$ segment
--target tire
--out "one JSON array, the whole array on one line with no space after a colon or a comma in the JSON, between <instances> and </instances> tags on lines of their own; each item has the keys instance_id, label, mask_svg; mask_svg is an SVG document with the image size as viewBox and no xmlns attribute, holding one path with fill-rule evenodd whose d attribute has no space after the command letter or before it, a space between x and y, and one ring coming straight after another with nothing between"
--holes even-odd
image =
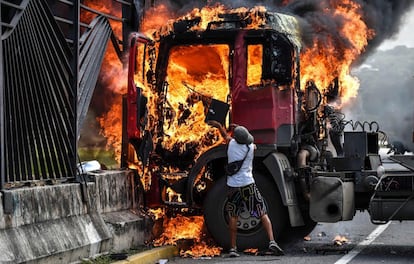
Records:
<instances>
[{"instance_id":1,"label":"tire","mask_svg":"<svg viewBox=\"0 0 414 264\"><path fill-rule=\"evenodd\" d=\"M206 227L211 235L218 245L226 249L230 248L230 238L227 213L225 211L225 205L227 200L226 193L226 178L222 177L215 184L208 193L204 203L204 215ZM254 177L259 190L264 198L267 208L269 217L272 223L275 238L277 239L282 235L282 231L286 230L288 223L288 215L286 207L282 203L279 192L275 183L269 178L258 172L254 172ZM261 222L258 218L243 216L239 217L238 227L237 240L237 247L242 250L249 248L258 248L260 249L267 248L269 240Z\"/></svg>"}]
</instances>

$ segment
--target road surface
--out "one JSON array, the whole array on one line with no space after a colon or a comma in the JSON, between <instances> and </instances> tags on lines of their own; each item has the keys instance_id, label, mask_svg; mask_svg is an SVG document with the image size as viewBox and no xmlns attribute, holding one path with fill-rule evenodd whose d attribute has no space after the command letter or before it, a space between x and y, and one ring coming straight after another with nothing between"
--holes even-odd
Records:
<instances>
[{"instance_id":1,"label":"road surface","mask_svg":"<svg viewBox=\"0 0 414 264\"><path fill-rule=\"evenodd\" d=\"M358 212L352 221L336 223L328 223L318 224L308 237L309 241L305 239L282 245L285 251L285 256L257 256L242 253L240 258L228 258L225 253L218 257L197 259L177 257L169 259L167 263L181 263L179 264L202 263L210 264L217 263L226 263L230 264L243 263L253 263L260 262L290 264L318 264L322 263L345 264L356 264L362 263L366 264L375 263L396 263L400 264L409 263L414 263L414 221L410 221L403 222L393 221L383 225L375 225L371 223L368 213L364 212ZM349 241L340 245L335 245L334 240L337 235L344 237Z\"/></svg>"}]
</instances>

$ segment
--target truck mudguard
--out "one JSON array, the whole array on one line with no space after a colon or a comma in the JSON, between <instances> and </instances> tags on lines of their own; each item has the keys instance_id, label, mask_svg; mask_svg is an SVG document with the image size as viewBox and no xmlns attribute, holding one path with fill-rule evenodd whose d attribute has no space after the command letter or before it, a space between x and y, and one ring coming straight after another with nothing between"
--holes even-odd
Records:
<instances>
[{"instance_id":1,"label":"truck mudguard","mask_svg":"<svg viewBox=\"0 0 414 264\"><path fill-rule=\"evenodd\" d=\"M193 191L192 191L195 179L200 172L203 167L211 161L216 159L225 158L227 157L226 149L226 145L221 145L219 146L211 149L201 155L198 159L196 163L192 168L188 175L187 192L188 202L190 206L193 202ZM224 175L224 169L223 171L223 177Z\"/></svg>"},{"instance_id":2,"label":"truck mudguard","mask_svg":"<svg viewBox=\"0 0 414 264\"><path fill-rule=\"evenodd\" d=\"M304 222L303 217L298 204L294 182L291 168L290 163L288 159L284 154L275 152L271 154L262 161L270 172L273 178L276 183L284 205L287 206L289 215L290 223L292 227L303 226Z\"/></svg>"}]
</instances>

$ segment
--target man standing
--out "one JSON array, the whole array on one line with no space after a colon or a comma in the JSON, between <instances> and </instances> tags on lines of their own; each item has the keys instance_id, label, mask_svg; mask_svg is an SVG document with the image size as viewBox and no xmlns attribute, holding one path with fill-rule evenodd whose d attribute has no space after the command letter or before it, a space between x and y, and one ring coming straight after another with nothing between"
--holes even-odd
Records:
<instances>
[{"instance_id":1,"label":"man standing","mask_svg":"<svg viewBox=\"0 0 414 264\"><path fill-rule=\"evenodd\" d=\"M221 124L215 122L210 124L217 127L228 142L228 147L227 151L228 159L228 163L245 159L239 170L234 174L227 177L228 197L228 201L226 205L226 210L229 214L230 244L231 247L229 251L230 257L236 257L240 256L237 251L236 239L237 237L237 223L240 213L246 208L252 216L260 218L268 236L269 240L269 250L278 255L284 255L283 251L275 241L274 238L272 224L267 213L267 209L261 194L256 185L254 180L252 171L255 145L253 137L245 127L241 126L235 126L233 133L233 138L227 135Z\"/></svg>"}]
</instances>

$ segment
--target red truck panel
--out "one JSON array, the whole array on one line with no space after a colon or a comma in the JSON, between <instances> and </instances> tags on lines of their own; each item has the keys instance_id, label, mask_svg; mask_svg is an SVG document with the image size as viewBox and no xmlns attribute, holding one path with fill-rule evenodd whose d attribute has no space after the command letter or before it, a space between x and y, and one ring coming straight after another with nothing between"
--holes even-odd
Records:
<instances>
[{"instance_id":1,"label":"red truck panel","mask_svg":"<svg viewBox=\"0 0 414 264\"><path fill-rule=\"evenodd\" d=\"M235 54L233 62L233 67L232 100L232 122L237 124L246 126L255 138L255 143L260 144L277 144L278 134L278 129L283 125L292 125L295 123L294 100L294 89L289 89L281 90L277 87L268 86L257 90L249 90L246 84L246 79L247 56L246 45L244 41L245 32L241 32L236 40L235 47Z\"/></svg>"}]
</instances>

